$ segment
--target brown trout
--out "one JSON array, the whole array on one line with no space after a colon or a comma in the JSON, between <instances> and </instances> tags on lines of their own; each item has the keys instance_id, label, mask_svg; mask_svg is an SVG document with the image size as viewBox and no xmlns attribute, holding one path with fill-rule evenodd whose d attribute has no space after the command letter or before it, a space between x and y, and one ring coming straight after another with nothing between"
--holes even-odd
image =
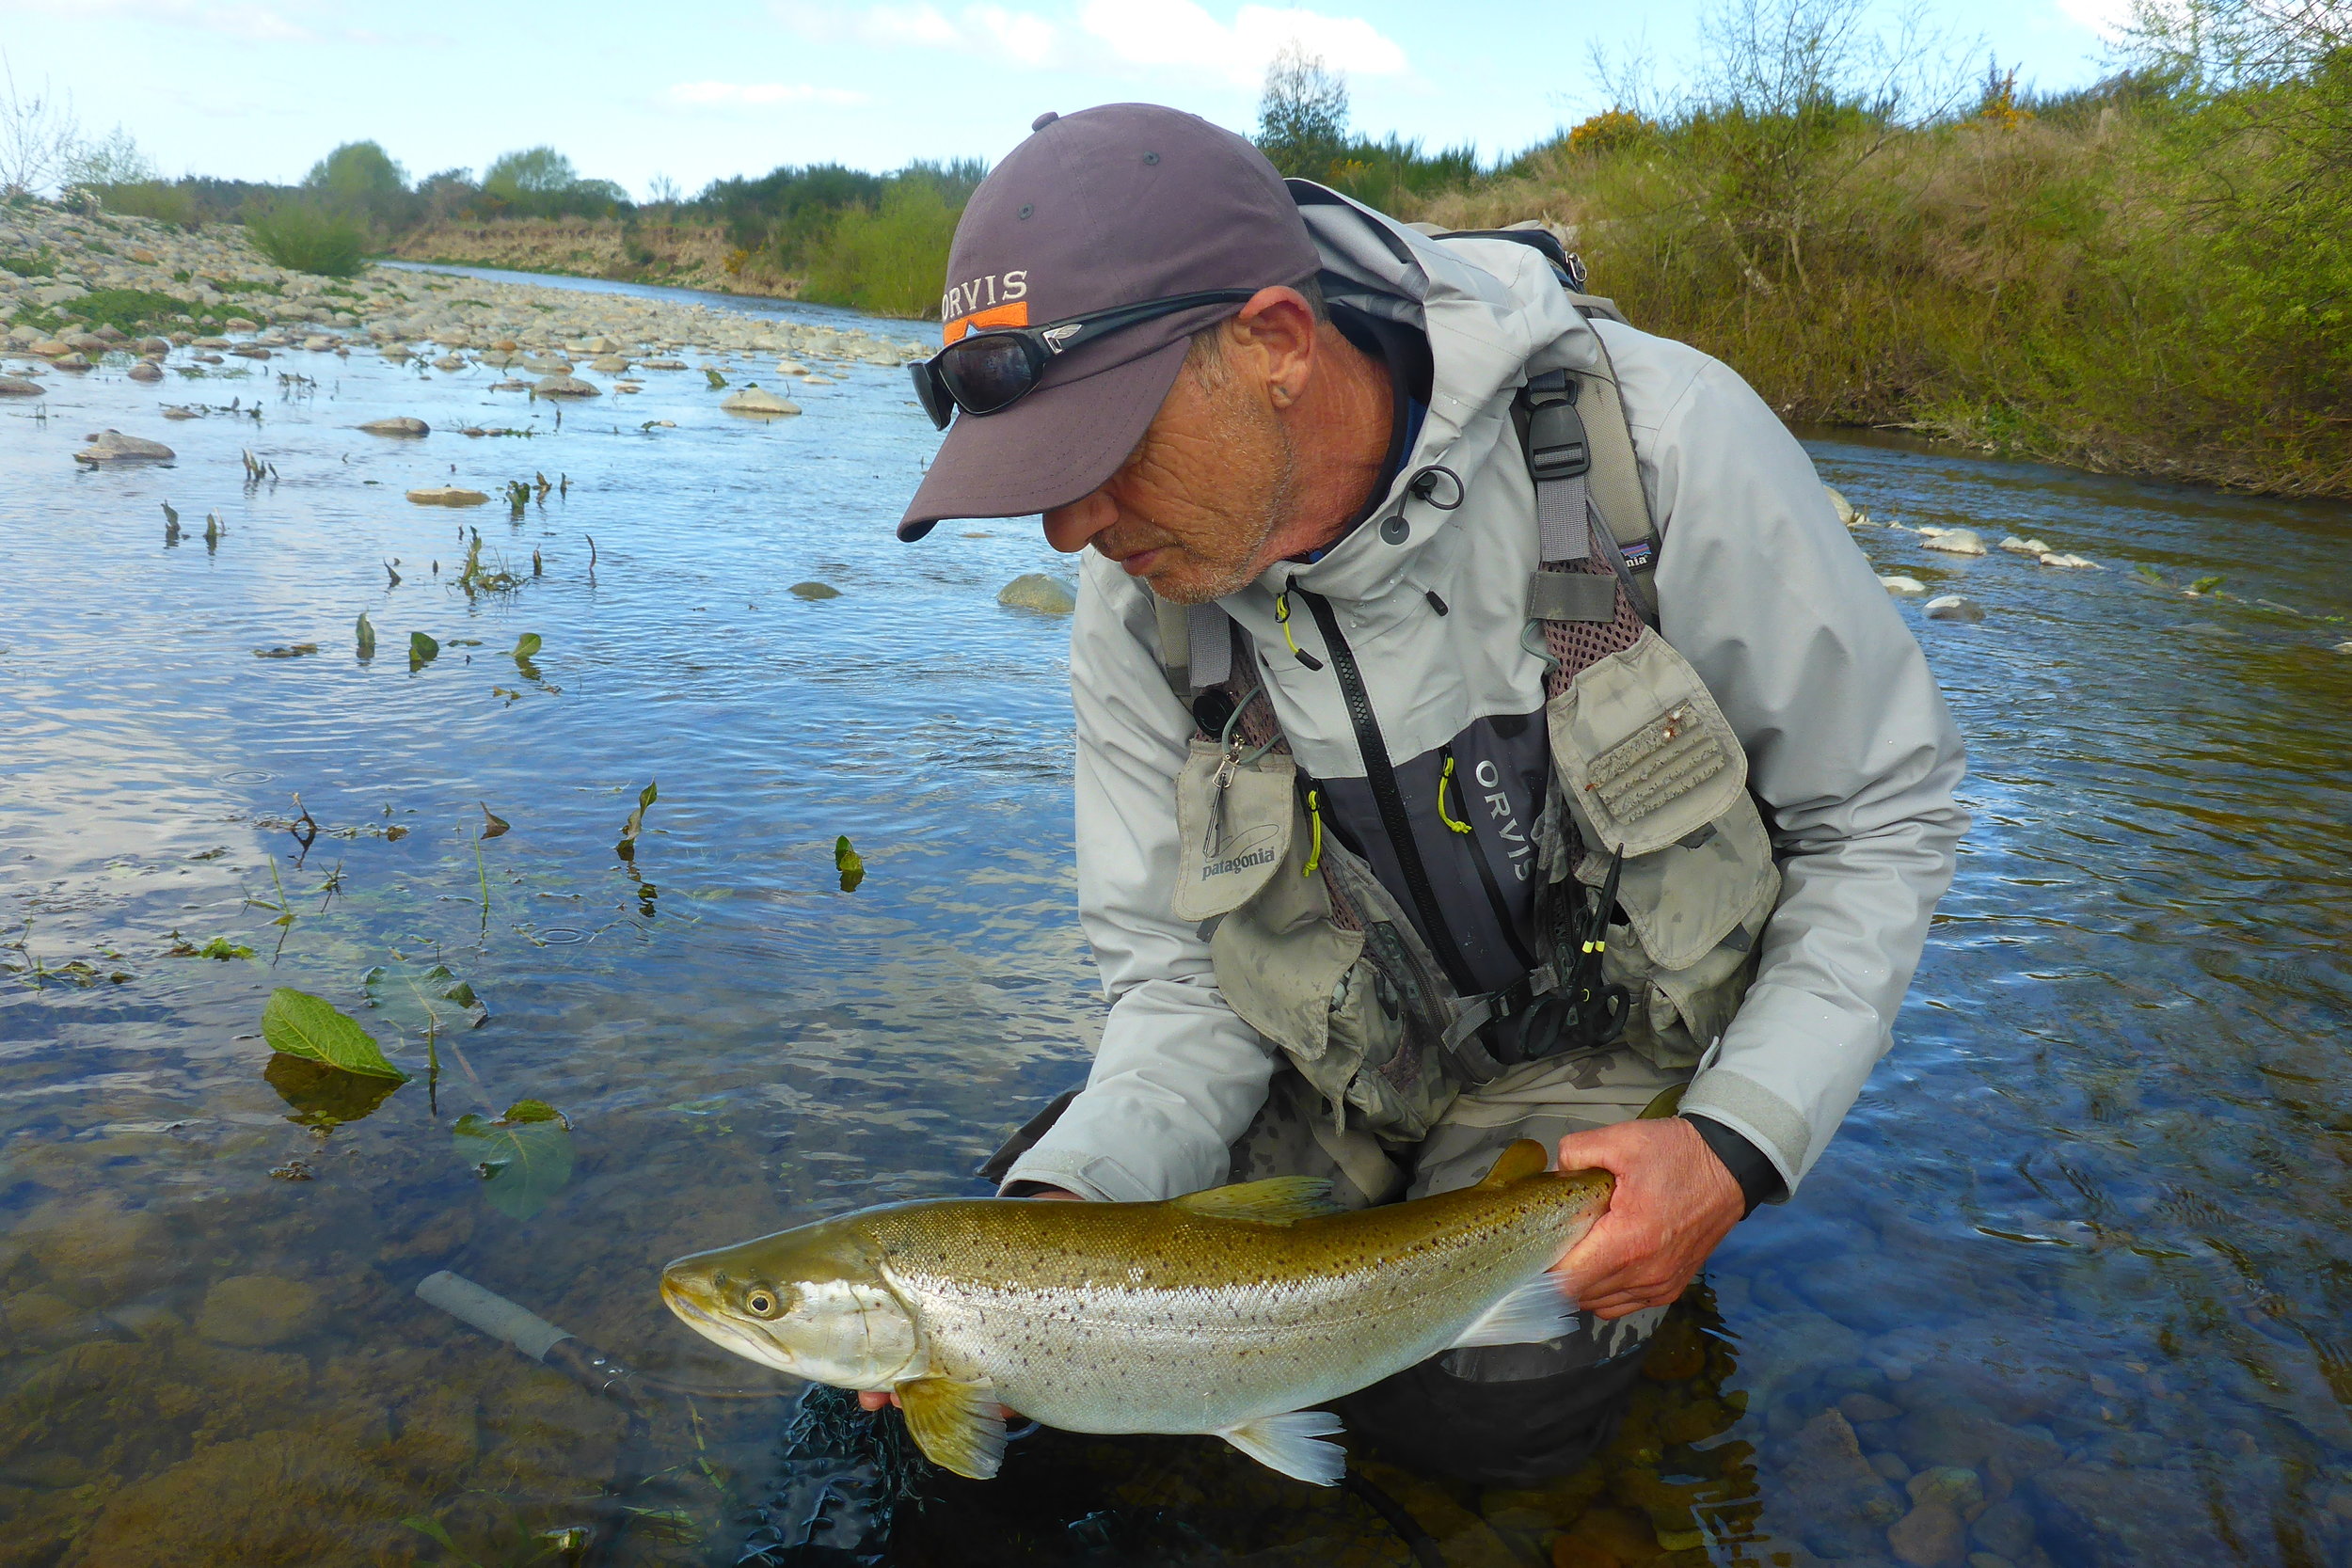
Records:
<instances>
[{"instance_id":1,"label":"brown trout","mask_svg":"<svg viewBox=\"0 0 2352 1568\"><path fill-rule=\"evenodd\" d=\"M898 1394L913 1436L934 1463L977 1480L995 1474L1006 1444L1000 1403L1055 1427L1091 1433L1215 1433L1277 1471L1320 1484L1335 1484L1345 1465L1336 1417L1312 1409L1453 1347L1536 1341L1567 1333L1573 1306L1548 1271L1606 1211L1614 1181L1605 1171L1549 1172L1544 1146L1525 1139L1507 1148L1483 1181L1463 1190L1357 1212L1331 1212L1323 1181L1289 1177L1213 1189L1161 1203L1080 1203L990 1198L914 1201L877 1207L675 1260L662 1272L661 1295L681 1320L723 1348L805 1380Z\"/></svg>"}]
</instances>

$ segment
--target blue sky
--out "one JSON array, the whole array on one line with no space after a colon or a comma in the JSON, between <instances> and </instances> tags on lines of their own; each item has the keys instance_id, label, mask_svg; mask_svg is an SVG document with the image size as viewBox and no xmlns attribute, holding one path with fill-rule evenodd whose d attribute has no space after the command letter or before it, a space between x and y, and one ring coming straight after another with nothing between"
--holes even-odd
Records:
<instances>
[{"instance_id":1,"label":"blue sky","mask_svg":"<svg viewBox=\"0 0 2352 1568\"><path fill-rule=\"evenodd\" d=\"M819 160L886 169L916 156L1001 156L1039 112L1124 99L1161 101L1248 131L1265 58L1292 36L1349 71L1357 128L1477 146L1485 156L1519 148L1609 103L1589 65L1593 49L1646 52L1669 89L1693 67L1699 10L1721 0L1654 0L1645 7L1595 0L1320 0L1306 9L1217 0L706 0L687 6L487 0L0 0L0 43L21 90L46 80L70 94L87 131L123 126L169 176L188 171L292 181L338 141L375 137L416 176L450 166L480 170L501 151L545 142L642 198L660 174L691 192L710 178ZM2123 0L1922 0L1929 19L2048 88L2078 85L2102 74L2101 24Z\"/></svg>"}]
</instances>

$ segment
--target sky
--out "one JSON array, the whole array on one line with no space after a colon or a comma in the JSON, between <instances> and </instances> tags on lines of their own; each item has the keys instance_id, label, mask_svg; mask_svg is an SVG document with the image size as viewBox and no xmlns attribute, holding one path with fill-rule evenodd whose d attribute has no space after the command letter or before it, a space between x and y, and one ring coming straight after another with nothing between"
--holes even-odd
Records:
<instances>
[{"instance_id":1,"label":"sky","mask_svg":"<svg viewBox=\"0 0 2352 1568\"><path fill-rule=\"evenodd\" d=\"M1433 147L1470 143L1488 160L1534 143L1611 103L1592 60L1645 57L1661 90L1686 86L1698 64L1701 12L1725 0L1317 0L1311 8L1206 0L707 0L680 7L590 0L0 0L0 51L19 91L56 90L93 135L120 125L168 177L190 172L287 182L341 141L375 138L416 177L451 166L481 171L500 152L544 143L566 152L583 175L615 181L642 200L665 175L690 195L712 178L827 160L883 171L915 158L1001 157L1039 114L1128 99L1169 103L1248 133L1267 58L1292 38L1348 74L1355 128L1376 135L1393 131ZM2128 0L1910 0L1980 68L1988 54L2043 89L2083 85L2106 73L2103 34Z\"/></svg>"}]
</instances>

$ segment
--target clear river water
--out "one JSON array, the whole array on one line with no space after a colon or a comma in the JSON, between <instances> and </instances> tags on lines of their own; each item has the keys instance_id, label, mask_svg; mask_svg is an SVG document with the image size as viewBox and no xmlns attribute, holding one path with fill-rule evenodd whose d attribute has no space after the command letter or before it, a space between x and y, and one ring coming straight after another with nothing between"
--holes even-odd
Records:
<instances>
[{"instance_id":1,"label":"clear river water","mask_svg":"<svg viewBox=\"0 0 2352 1568\"><path fill-rule=\"evenodd\" d=\"M658 1380L739 1385L756 1376L672 1321L653 1289L665 1259L877 1200L981 1191L971 1173L1006 1130L1081 1075L1101 1000L1073 917L1065 621L995 603L1016 574L1069 572L1026 520L951 525L912 548L888 531L937 440L894 370L845 367L780 422L733 419L691 369L556 415L469 372L288 352L143 387L112 362L0 416L0 1564L733 1563L776 1482L785 1402L654 1393L642 1420L417 1299L420 1279L450 1269L505 1295ZM1980 625L1912 618L1970 739L1975 825L1887 1059L1803 1192L1740 1227L1663 1334L1621 1434L1598 1463L1549 1489L1486 1492L1366 1461L1451 1564L2295 1565L2352 1562L2352 510L2236 498L1807 431L1821 474L1877 519L2037 535L2105 570L1933 555L1913 531L1856 529L1878 567L1978 601ZM1412 1563L1404 1537L1359 1497L1288 1483L1211 1440L1042 1434L1018 1444L996 1482L941 1481L901 1513L888 1560L904 1564ZM376 1096L271 1055L260 1019L277 986L319 994L362 1022L412 1080ZM78 470L71 453L104 426L170 441L175 464ZM403 499L421 483L501 487L542 473L559 489L455 513ZM519 586L469 594L456 583L474 529ZM430 420L429 439L385 441L352 427L394 413ZM841 891L839 837L864 857L863 884ZM632 863L613 847L651 783ZM565 1121L491 1125L524 1100ZM159 404L192 400L218 411L167 425Z\"/></svg>"}]
</instances>

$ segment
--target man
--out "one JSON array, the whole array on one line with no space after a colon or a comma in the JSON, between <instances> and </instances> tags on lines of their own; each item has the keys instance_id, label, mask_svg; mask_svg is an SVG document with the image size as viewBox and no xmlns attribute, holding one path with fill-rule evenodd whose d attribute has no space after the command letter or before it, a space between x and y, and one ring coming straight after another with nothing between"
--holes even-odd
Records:
<instances>
[{"instance_id":1,"label":"man","mask_svg":"<svg viewBox=\"0 0 2352 1568\"><path fill-rule=\"evenodd\" d=\"M1591 1450L1654 1325L1734 1223L1803 1179L1883 1052L1963 831L1961 743L1918 651L1788 432L1734 372L1688 347L1634 331L1564 285L1565 258L1502 237L1435 239L1272 169L1248 142L1171 109L1120 104L1046 118L976 193L958 228L943 309L946 348L914 374L946 439L899 528L913 541L944 517L1040 515L1055 547L1085 556L1073 636L1081 915L1112 1004L1088 1085L999 1159L1009 1195L1153 1200L1232 1180L1306 1171L1359 1207L1467 1185L1519 1135L1617 1177L1610 1213L1559 1266L1582 1312L1563 1340L1451 1352L1348 1401L1347 1418L1406 1458L1496 1482L1559 1472Z\"/></svg>"}]
</instances>

